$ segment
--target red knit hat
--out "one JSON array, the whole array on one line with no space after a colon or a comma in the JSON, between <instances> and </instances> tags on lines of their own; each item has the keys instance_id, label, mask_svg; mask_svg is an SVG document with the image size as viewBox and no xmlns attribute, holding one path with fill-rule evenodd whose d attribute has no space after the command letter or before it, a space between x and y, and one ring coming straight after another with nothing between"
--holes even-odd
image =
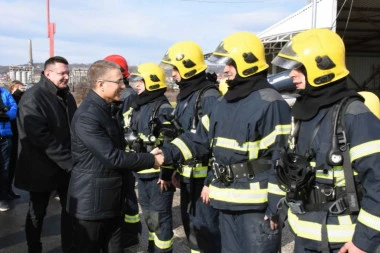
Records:
<instances>
[{"instance_id":1,"label":"red knit hat","mask_svg":"<svg viewBox=\"0 0 380 253\"><path fill-rule=\"evenodd\" d=\"M124 78L128 78L130 75L129 71L128 70L128 65L126 59L120 55L119 55L113 54L115 55L110 55L104 58L104 60L112 62L120 66L121 67L121 71L123 75Z\"/></svg>"}]
</instances>

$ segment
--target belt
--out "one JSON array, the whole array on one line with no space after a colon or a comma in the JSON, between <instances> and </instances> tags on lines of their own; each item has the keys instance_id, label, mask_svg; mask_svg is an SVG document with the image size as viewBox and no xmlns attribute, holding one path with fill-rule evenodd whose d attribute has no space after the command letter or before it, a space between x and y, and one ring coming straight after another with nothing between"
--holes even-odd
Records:
<instances>
[{"instance_id":1,"label":"belt","mask_svg":"<svg viewBox=\"0 0 380 253\"><path fill-rule=\"evenodd\" d=\"M272 160L261 158L261 159L246 161L248 162L239 163L228 165L224 165L218 164L214 159L212 166L215 178L216 178L225 183L232 182L234 179L245 178L253 179L256 175L267 170L271 169L273 164Z\"/></svg>"},{"instance_id":2,"label":"belt","mask_svg":"<svg viewBox=\"0 0 380 253\"><path fill-rule=\"evenodd\" d=\"M234 178L238 179L239 178L245 178L243 177L253 178L258 174L267 170L271 169L273 164L272 160L266 159L259 159L255 160L251 160L246 162L240 163L238 163L230 165Z\"/></svg>"}]
</instances>

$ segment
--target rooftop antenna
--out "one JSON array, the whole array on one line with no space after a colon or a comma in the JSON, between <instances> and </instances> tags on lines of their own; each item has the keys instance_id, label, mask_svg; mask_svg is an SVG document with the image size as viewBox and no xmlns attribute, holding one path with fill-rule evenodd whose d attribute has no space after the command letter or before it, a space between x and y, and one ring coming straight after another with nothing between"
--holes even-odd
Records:
<instances>
[{"instance_id":1,"label":"rooftop antenna","mask_svg":"<svg viewBox=\"0 0 380 253\"><path fill-rule=\"evenodd\" d=\"M56 31L56 24L54 23L50 23L50 15L49 0L47 0L47 29L48 27L47 33L48 37L50 40L50 57L53 57L54 55L54 35Z\"/></svg>"}]
</instances>

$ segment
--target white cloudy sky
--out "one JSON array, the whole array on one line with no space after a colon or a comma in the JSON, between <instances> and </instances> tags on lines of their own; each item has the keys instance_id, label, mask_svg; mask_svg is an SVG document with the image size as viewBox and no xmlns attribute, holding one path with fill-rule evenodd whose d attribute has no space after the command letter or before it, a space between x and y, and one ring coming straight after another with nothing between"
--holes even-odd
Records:
<instances>
[{"instance_id":1,"label":"white cloudy sky","mask_svg":"<svg viewBox=\"0 0 380 253\"><path fill-rule=\"evenodd\" d=\"M56 23L57 30L55 36L55 55L60 55L66 57L70 63L91 63L110 54L120 54L127 58L130 65L136 65L149 61L158 63L168 48L174 43L185 40L191 40L197 42L203 49L205 53L213 51L224 37L238 31L249 31L258 33L306 5L308 0L50 0L50 21ZM24 64L28 62L28 39L32 40L34 62L44 62L49 56L49 41L47 33L46 0L0 0L0 65L11 65Z\"/></svg>"}]
</instances>

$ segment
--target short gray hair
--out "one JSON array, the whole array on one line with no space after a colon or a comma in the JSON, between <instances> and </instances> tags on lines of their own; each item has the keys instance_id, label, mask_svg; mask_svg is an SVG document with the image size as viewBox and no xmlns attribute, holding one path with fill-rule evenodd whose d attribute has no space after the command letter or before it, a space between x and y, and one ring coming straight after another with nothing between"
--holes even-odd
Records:
<instances>
[{"instance_id":1,"label":"short gray hair","mask_svg":"<svg viewBox=\"0 0 380 253\"><path fill-rule=\"evenodd\" d=\"M90 66L90 67L87 74L87 77L89 81L91 89L96 87L96 83L99 78L103 77L107 72L111 70L116 69L120 70L120 66L112 62L104 60L99 60L95 62Z\"/></svg>"}]
</instances>

